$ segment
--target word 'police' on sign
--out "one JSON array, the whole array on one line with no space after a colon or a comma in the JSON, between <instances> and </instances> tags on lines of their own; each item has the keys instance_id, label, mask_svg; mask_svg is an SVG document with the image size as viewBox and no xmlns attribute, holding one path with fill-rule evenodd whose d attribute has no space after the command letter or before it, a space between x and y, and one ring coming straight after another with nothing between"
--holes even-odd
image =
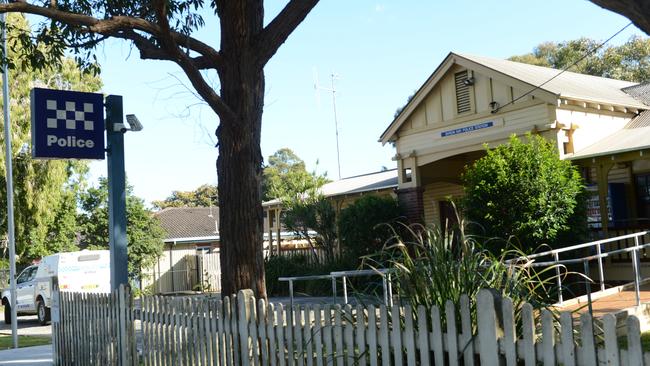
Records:
<instances>
[{"instance_id":1,"label":"word 'police' on sign","mask_svg":"<svg viewBox=\"0 0 650 366\"><path fill-rule=\"evenodd\" d=\"M100 94L37 88L33 88L31 94L31 102L32 154L34 158L62 158L85 159L104 159L105 155L104 130L104 116L103 95Z\"/></svg>"},{"instance_id":2,"label":"word 'police' on sign","mask_svg":"<svg viewBox=\"0 0 650 366\"><path fill-rule=\"evenodd\" d=\"M494 121L488 121L486 122L485 122L460 128L445 131L441 132L441 137L453 136L458 134L470 132L482 129L491 127L494 125Z\"/></svg>"}]
</instances>

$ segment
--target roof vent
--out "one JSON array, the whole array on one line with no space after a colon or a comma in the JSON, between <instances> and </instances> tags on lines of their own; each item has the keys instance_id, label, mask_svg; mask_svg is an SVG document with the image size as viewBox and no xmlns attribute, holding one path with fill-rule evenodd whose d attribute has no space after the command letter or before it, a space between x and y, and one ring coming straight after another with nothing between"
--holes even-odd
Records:
<instances>
[{"instance_id":1,"label":"roof vent","mask_svg":"<svg viewBox=\"0 0 650 366\"><path fill-rule=\"evenodd\" d=\"M471 111L470 86L474 84L474 78L468 77L468 71L466 70L461 72L455 73L456 100L457 108L457 113L460 114Z\"/></svg>"}]
</instances>

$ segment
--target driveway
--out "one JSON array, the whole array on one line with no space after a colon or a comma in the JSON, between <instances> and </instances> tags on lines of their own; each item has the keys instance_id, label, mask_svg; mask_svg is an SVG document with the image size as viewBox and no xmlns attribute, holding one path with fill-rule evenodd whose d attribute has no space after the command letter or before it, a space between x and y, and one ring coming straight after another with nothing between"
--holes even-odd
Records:
<instances>
[{"instance_id":1,"label":"driveway","mask_svg":"<svg viewBox=\"0 0 650 366\"><path fill-rule=\"evenodd\" d=\"M42 336L46 336L51 337L51 325L41 326L38 321L36 316L18 316L18 335ZM4 324L4 321L0 320L0 334L7 335L11 335L11 325Z\"/></svg>"}]
</instances>

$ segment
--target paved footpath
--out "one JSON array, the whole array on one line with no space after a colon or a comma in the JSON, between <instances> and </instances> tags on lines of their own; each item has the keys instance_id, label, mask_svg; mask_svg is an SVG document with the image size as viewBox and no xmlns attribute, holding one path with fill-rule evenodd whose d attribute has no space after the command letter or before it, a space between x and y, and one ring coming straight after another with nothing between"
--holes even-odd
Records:
<instances>
[{"instance_id":1,"label":"paved footpath","mask_svg":"<svg viewBox=\"0 0 650 366\"><path fill-rule=\"evenodd\" d=\"M52 359L52 345L43 345L39 346L27 347L0 351L0 366L49 366L53 364Z\"/></svg>"}]
</instances>

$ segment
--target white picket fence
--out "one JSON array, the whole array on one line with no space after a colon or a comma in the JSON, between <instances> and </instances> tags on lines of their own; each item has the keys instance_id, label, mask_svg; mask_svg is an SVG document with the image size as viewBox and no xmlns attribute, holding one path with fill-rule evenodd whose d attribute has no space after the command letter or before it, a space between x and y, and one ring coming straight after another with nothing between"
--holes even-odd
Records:
<instances>
[{"instance_id":1,"label":"white picket fence","mask_svg":"<svg viewBox=\"0 0 650 366\"><path fill-rule=\"evenodd\" d=\"M53 328L56 365L63 365L238 365L309 366L336 365L524 365L650 365L650 354L642 352L638 318L629 316L624 331L627 342L626 349L620 349L615 316L608 315L596 322L602 330L595 331L594 323L588 313L576 318L570 313L561 313L557 322L551 312L534 310L529 304L522 305L520 327L516 326L513 303L510 299L495 297L490 290L482 290L476 299L477 319L473 321L470 312L470 298L463 296L458 306L448 301L444 309L406 306L376 306L305 305L288 308L280 304L266 304L263 300L255 301L250 290L240 291L236 297L179 298L155 296L142 298L141 309L135 307L128 290L123 289L111 295L62 294L60 317Z\"/></svg>"}]
</instances>

